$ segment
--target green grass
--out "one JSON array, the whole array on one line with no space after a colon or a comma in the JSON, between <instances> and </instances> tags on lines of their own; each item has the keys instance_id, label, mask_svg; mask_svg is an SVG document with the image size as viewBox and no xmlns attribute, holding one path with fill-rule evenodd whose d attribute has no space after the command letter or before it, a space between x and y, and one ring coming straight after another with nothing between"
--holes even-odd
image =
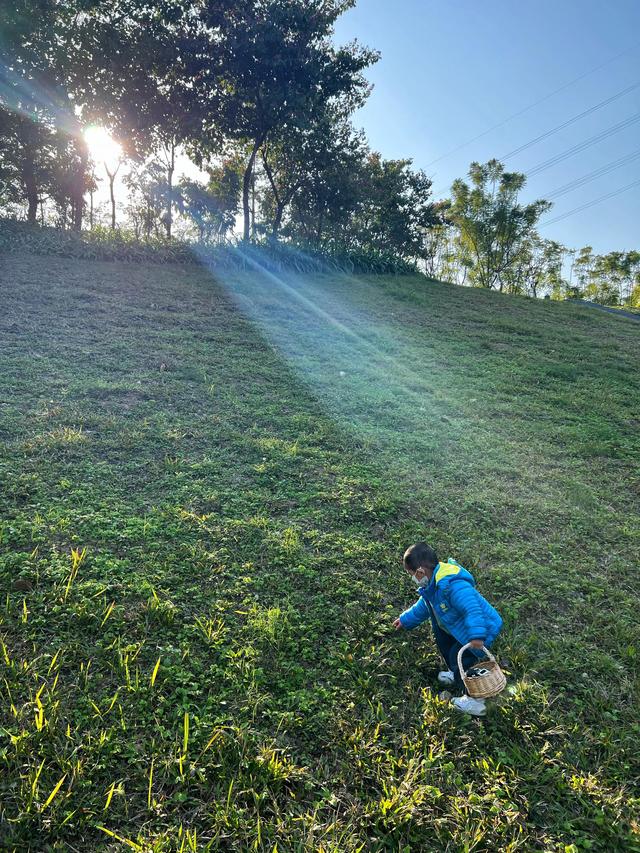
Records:
<instances>
[{"instance_id":1,"label":"green grass","mask_svg":"<svg viewBox=\"0 0 640 853\"><path fill-rule=\"evenodd\" d=\"M573 306L506 297L408 278L308 278L290 281L231 273L224 283L193 267L129 265L13 255L2 259L0 335L0 584L0 847L4 850L516 851L640 851L638 680L638 384L639 330L633 321ZM415 596L400 567L401 552L419 537L466 565L506 618L497 653L510 664L510 687L482 721L460 717L437 698L437 657L427 627L398 636L389 623Z\"/></svg>"}]
</instances>

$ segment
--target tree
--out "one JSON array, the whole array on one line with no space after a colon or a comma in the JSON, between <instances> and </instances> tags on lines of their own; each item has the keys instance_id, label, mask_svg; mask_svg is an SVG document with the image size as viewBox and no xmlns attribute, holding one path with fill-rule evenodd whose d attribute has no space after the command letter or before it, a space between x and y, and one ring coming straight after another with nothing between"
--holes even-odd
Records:
<instances>
[{"instance_id":1,"label":"tree","mask_svg":"<svg viewBox=\"0 0 640 853\"><path fill-rule=\"evenodd\" d=\"M301 171L291 201L291 208L284 230L285 235L298 242L320 249L341 250L355 243L355 230L352 226L362 198L363 182L362 176L369 150L363 134L354 132L349 122L342 118L336 121L327 115L326 120L317 125L307 144L298 153L298 161Z\"/></svg>"},{"instance_id":2,"label":"tree","mask_svg":"<svg viewBox=\"0 0 640 853\"><path fill-rule=\"evenodd\" d=\"M26 211L27 221L32 224L36 222L39 208L46 199L51 199L57 207L61 224L80 231L84 208L84 196L90 184L90 172L86 145L80 135L71 135L55 126L49 114L33 106L28 116L19 111L23 103L16 99L11 110L0 108L0 197L6 205L13 204Z\"/></svg>"},{"instance_id":3,"label":"tree","mask_svg":"<svg viewBox=\"0 0 640 853\"><path fill-rule=\"evenodd\" d=\"M606 283L608 289L612 294L617 291L617 304L623 304L627 302L633 289L634 283L640 270L640 253L636 251L614 251L597 257L594 273L597 278Z\"/></svg>"},{"instance_id":4,"label":"tree","mask_svg":"<svg viewBox=\"0 0 640 853\"><path fill-rule=\"evenodd\" d=\"M461 179L456 180L452 187L452 202L450 216L458 231L458 242L462 253L468 254L471 260L470 277L472 283L478 286L503 290L509 269L516 259L524 241L532 234L540 216L551 207L549 202L539 200L525 206L518 204L518 195L526 183L525 174L506 172L503 165L496 160L491 160L485 164L472 163L469 172L471 186Z\"/></svg>"},{"instance_id":5,"label":"tree","mask_svg":"<svg viewBox=\"0 0 640 853\"><path fill-rule=\"evenodd\" d=\"M197 99L189 80L187 65L180 50L175 54L173 47L164 51L162 58L155 58L154 72L161 84L151 101L146 102L143 117L136 130L138 154L144 152L153 156L164 171L164 197L165 211L162 221L168 238L172 238L173 210L179 199L179 191L174 190L174 179L177 152L189 146L193 138L198 138L201 121ZM185 39L184 49L189 49L189 41Z\"/></svg>"},{"instance_id":6,"label":"tree","mask_svg":"<svg viewBox=\"0 0 640 853\"><path fill-rule=\"evenodd\" d=\"M607 255L595 255L589 283L585 293L587 298L604 305L613 306L621 304L621 283L624 273L624 252L612 252Z\"/></svg>"},{"instance_id":7,"label":"tree","mask_svg":"<svg viewBox=\"0 0 640 853\"><path fill-rule=\"evenodd\" d=\"M629 307L640 308L640 251L633 250L627 253L627 260L629 272L629 278L628 289L625 302Z\"/></svg>"},{"instance_id":8,"label":"tree","mask_svg":"<svg viewBox=\"0 0 640 853\"><path fill-rule=\"evenodd\" d=\"M567 284L562 277L563 260L567 250L557 241L543 239L534 231L521 241L520 248L511 265L503 275L506 291L513 294L526 294L536 298L544 292L556 298L564 298Z\"/></svg>"},{"instance_id":9,"label":"tree","mask_svg":"<svg viewBox=\"0 0 640 853\"><path fill-rule=\"evenodd\" d=\"M104 160L103 165L108 178L111 210L111 230L115 230L116 226L116 212L115 189L115 181L123 161L122 156L119 156L112 161Z\"/></svg>"},{"instance_id":10,"label":"tree","mask_svg":"<svg viewBox=\"0 0 640 853\"><path fill-rule=\"evenodd\" d=\"M352 212L356 203L358 174L368 150L361 135L355 135L348 119L350 107L346 99L336 99L335 103L325 105L324 111L304 127L293 127L274 132L272 138L261 148L261 163L266 179L266 185L261 195L261 210L272 238L278 238L283 222L287 223L286 234L308 243L321 244L325 225L343 221L347 212Z\"/></svg>"},{"instance_id":11,"label":"tree","mask_svg":"<svg viewBox=\"0 0 640 853\"><path fill-rule=\"evenodd\" d=\"M184 179L179 184L179 196L178 205L180 212L195 224L200 242L214 241L219 243L223 241L226 235L234 226L239 207L243 162L238 158L224 160L219 166L209 168L209 179L206 185L193 181Z\"/></svg>"},{"instance_id":12,"label":"tree","mask_svg":"<svg viewBox=\"0 0 640 853\"><path fill-rule=\"evenodd\" d=\"M423 263L423 270L428 277L435 279L442 279L445 275L445 270L450 262L452 229L448 214L450 204L448 200L433 203L433 211L436 221L427 227L421 228L421 245L419 256Z\"/></svg>"},{"instance_id":13,"label":"tree","mask_svg":"<svg viewBox=\"0 0 640 853\"><path fill-rule=\"evenodd\" d=\"M36 222L38 208L51 174L51 161L54 144L54 130L46 123L44 115L33 119L5 109L2 124L5 151L3 159L5 180L5 190L11 200L21 204L26 204L27 212L27 221L32 224Z\"/></svg>"},{"instance_id":14,"label":"tree","mask_svg":"<svg viewBox=\"0 0 640 853\"><path fill-rule=\"evenodd\" d=\"M53 61L57 30L61 22L71 20L74 13L73 4L64 0L23 0L0 8L0 65L4 83L0 93L3 132L9 143L4 153L4 171L11 173L14 199L27 205L27 221L35 223L39 204L43 197L48 182L63 174L65 184L64 191L71 199L73 227L80 229L82 221L84 193L87 183L87 154L81 139L79 124L64 92L58 85ZM67 147L73 170L51 161L62 147ZM53 196L61 196L62 186L50 186ZM64 134L68 141L60 140Z\"/></svg>"},{"instance_id":15,"label":"tree","mask_svg":"<svg viewBox=\"0 0 640 853\"><path fill-rule=\"evenodd\" d=\"M412 160L385 160L375 151L367 157L362 175L362 196L355 224L360 245L375 252L386 252L410 261L422 256L424 244L424 232L441 222L440 209L431 200L431 181L423 171L411 169Z\"/></svg>"},{"instance_id":16,"label":"tree","mask_svg":"<svg viewBox=\"0 0 640 853\"><path fill-rule=\"evenodd\" d=\"M276 136L277 145L263 146L262 157L268 183L263 199L263 214L271 223L271 236L277 235L284 220L283 234L317 249L336 251L362 251L412 261L421 256L424 248L424 231L442 221L440 208L435 206L430 199L431 182L423 172L412 170L410 160L385 160L377 152L371 152L363 135L354 131L348 119L349 105L338 102L327 109L317 122L282 139Z\"/></svg>"},{"instance_id":17,"label":"tree","mask_svg":"<svg viewBox=\"0 0 640 853\"><path fill-rule=\"evenodd\" d=\"M245 240L250 240L250 196L256 159L260 150L277 131L305 127L324 111L331 100L345 94L358 104L367 94L367 85L360 72L377 59L377 54L353 44L337 49L331 41L334 21L352 4L352 0L242 0L233 5L221 21L217 3L211 14L208 2L201 21L213 34L195 77L199 80L214 80L220 75L219 84L212 86L208 99L213 116L219 117L226 137L236 143L246 144L247 153L242 184L243 235ZM211 153L212 145L203 140L203 154Z\"/></svg>"},{"instance_id":18,"label":"tree","mask_svg":"<svg viewBox=\"0 0 640 853\"><path fill-rule=\"evenodd\" d=\"M165 206L165 189L164 172L161 165L152 161L148 163L134 163L128 173L124 178L124 182L129 192L129 201L125 211L137 237L149 240L152 235L158 237L163 226L162 217Z\"/></svg>"},{"instance_id":19,"label":"tree","mask_svg":"<svg viewBox=\"0 0 640 853\"><path fill-rule=\"evenodd\" d=\"M591 246L586 246L579 250L573 261L572 270L572 276L574 273L580 291L582 295L591 287L594 264L594 260L593 251Z\"/></svg>"},{"instance_id":20,"label":"tree","mask_svg":"<svg viewBox=\"0 0 640 853\"><path fill-rule=\"evenodd\" d=\"M568 287L568 283L563 276L563 265L566 257L569 252L567 248L557 241L551 240L542 240L542 249L544 265L544 275L542 281L543 288L555 298L559 298L562 293L566 293ZM538 296L537 291L532 293L533 296Z\"/></svg>"},{"instance_id":21,"label":"tree","mask_svg":"<svg viewBox=\"0 0 640 853\"><path fill-rule=\"evenodd\" d=\"M634 286L627 300L626 305L630 308L636 309L640 309L640 280Z\"/></svg>"},{"instance_id":22,"label":"tree","mask_svg":"<svg viewBox=\"0 0 640 853\"><path fill-rule=\"evenodd\" d=\"M137 0L91 0L72 16L60 16L57 20L55 45L51 52L52 62L58 76L71 96L84 124L94 124L106 127L121 141L125 157L141 162L153 153L164 168L166 191L163 198L166 207L162 222L168 237L172 234L174 198L173 185L177 150L186 145L202 123L191 62L204 35L198 32L198 15L202 7L200 0L165 0L160 4L141 3ZM209 0L209 7L224 10L232 6L231 0ZM113 163L107 170L112 194L119 163ZM55 0L59 6L78 6L69 0ZM115 202L112 197L112 228Z\"/></svg>"},{"instance_id":23,"label":"tree","mask_svg":"<svg viewBox=\"0 0 640 853\"><path fill-rule=\"evenodd\" d=\"M282 225L283 218L292 201L295 194L302 185L310 164L307 156L312 152L309 143L310 133L293 129L290 134L280 134L279 138L272 139L265 143L261 150L261 163L268 182L268 187L262 198L262 214L269 224L271 239L277 239Z\"/></svg>"},{"instance_id":24,"label":"tree","mask_svg":"<svg viewBox=\"0 0 640 853\"><path fill-rule=\"evenodd\" d=\"M635 285L638 281L640 274L640 252L634 251L614 251L604 255L593 255L591 247L584 247L575 262L576 272L584 291L586 298L604 305L621 305L629 302Z\"/></svg>"},{"instance_id":25,"label":"tree","mask_svg":"<svg viewBox=\"0 0 640 853\"><path fill-rule=\"evenodd\" d=\"M69 225L75 230L81 230L84 207L84 197L86 192L92 186L92 180L86 143L82 136L71 136L61 131L55 131L53 147L48 166L48 179L46 187L50 198L56 206L60 228L65 228Z\"/></svg>"}]
</instances>

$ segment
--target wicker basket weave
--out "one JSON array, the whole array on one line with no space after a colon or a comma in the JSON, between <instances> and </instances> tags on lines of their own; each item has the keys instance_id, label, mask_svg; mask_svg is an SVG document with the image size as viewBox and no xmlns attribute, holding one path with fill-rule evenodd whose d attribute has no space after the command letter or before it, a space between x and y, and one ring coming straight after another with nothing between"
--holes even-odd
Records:
<instances>
[{"instance_id":1,"label":"wicker basket weave","mask_svg":"<svg viewBox=\"0 0 640 853\"><path fill-rule=\"evenodd\" d=\"M506 687L506 677L495 658L487 648L483 646L483 650L489 659L480 661L474 664L470 669L480 665L489 672L486 674L473 677L468 677L462 665L462 654L472 645L468 643L458 651L458 665L461 677L468 693L471 697L479 699L489 698L497 695Z\"/></svg>"}]
</instances>

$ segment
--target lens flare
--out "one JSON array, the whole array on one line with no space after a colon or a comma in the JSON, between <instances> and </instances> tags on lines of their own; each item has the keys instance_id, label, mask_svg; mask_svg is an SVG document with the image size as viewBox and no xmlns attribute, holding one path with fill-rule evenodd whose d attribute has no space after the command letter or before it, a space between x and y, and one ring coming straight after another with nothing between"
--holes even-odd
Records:
<instances>
[{"instance_id":1,"label":"lens flare","mask_svg":"<svg viewBox=\"0 0 640 853\"><path fill-rule=\"evenodd\" d=\"M16 62L7 63L0 60L0 106L14 114L38 124L57 128L73 137L81 131L77 118L74 114L69 97L62 89L48 82L16 72L10 66Z\"/></svg>"}]
</instances>

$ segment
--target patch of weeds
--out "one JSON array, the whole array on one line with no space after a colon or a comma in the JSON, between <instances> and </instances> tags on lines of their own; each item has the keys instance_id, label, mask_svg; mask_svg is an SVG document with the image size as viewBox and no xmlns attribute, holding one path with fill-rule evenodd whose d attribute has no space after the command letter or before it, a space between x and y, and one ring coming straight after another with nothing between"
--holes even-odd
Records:
<instances>
[{"instance_id":1,"label":"patch of weeds","mask_svg":"<svg viewBox=\"0 0 640 853\"><path fill-rule=\"evenodd\" d=\"M88 442L88 437L81 427L75 427L65 426L25 441L24 446L26 450L32 450L42 448L53 448L68 445L73 445Z\"/></svg>"}]
</instances>

